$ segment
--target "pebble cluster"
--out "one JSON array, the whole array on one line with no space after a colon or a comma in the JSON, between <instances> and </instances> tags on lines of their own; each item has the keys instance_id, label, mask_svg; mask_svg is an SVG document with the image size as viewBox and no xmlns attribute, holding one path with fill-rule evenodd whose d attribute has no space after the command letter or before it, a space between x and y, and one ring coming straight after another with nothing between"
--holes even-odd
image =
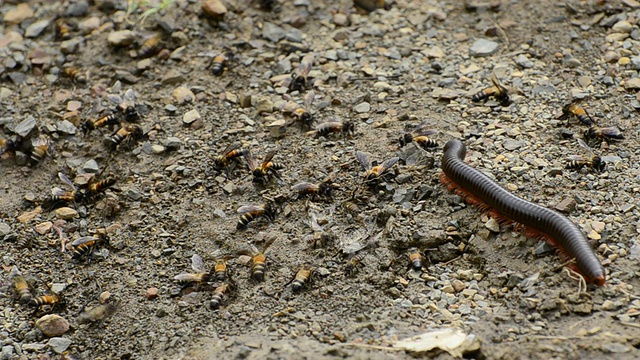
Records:
<instances>
[{"instance_id":1,"label":"pebble cluster","mask_svg":"<svg viewBox=\"0 0 640 360\"><path fill-rule=\"evenodd\" d=\"M545 353L562 358L579 349L595 358L609 354L637 354L637 272L639 128L635 122L640 84L640 4L630 0L614 4L571 2L550 5L468 1L432 1L386 4L382 1L288 2L262 0L250 3L216 0L159 2L155 8L114 0L8 3L0 5L3 21L0 39L0 137L3 145L0 233L3 272L0 281L0 359L69 357L150 358L215 355L226 357L257 355L266 349L284 356L302 352L339 356L396 357L395 353L367 353L366 345L387 345L432 326L458 327L483 336L482 353L490 357ZM581 292L547 244L534 244L446 192L438 183L441 144L453 137L465 139L470 165L487 172L512 192L568 214L588 234L607 271L607 287ZM57 174L66 174L81 193L87 191L92 175L100 180L113 176L118 182L87 201L70 202L50 212L39 207L55 187L72 190ZM51 290L63 296L67 304L46 315L14 300L14 270L18 268L34 288L34 298ZM91 236L102 228L110 239L76 260L72 243ZM626 138L608 141L579 140L593 127L614 127ZM136 124L143 134L126 146L108 146L118 129ZM126 111L119 107L127 91L135 93L136 121L126 121ZM44 135L50 140L46 155L34 162L34 141ZM116 113L115 124L86 131L97 119ZM608 166L567 166L572 161L593 161L592 152ZM266 255L263 280L255 275L261 252ZM188 281L185 288L174 281L206 273L205 281ZM509 102L495 95L496 82L509 91ZM216 260L226 260L226 277L216 275ZM191 346L207 337L219 339L196 348ZM586 124L577 109L583 109L593 124ZM576 339L563 347L553 339ZM273 216L263 216L266 207L274 206Z\"/></svg>"}]
</instances>

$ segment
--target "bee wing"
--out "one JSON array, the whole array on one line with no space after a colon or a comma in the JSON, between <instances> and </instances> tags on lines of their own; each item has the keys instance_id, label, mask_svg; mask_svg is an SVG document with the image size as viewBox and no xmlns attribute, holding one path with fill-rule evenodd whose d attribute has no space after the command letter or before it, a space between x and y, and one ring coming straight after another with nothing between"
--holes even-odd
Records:
<instances>
[{"instance_id":1,"label":"bee wing","mask_svg":"<svg viewBox=\"0 0 640 360\"><path fill-rule=\"evenodd\" d=\"M312 67L314 60L314 55L315 54L311 53L304 56L298 68L298 76L306 77L309 73Z\"/></svg>"},{"instance_id":2,"label":"bee wing","mask_svg":"<svg viewBox=\"0 0 640 360\"><path fill-rule=\"evenodd\" d=\"M243 214L244 214L256 211L263 211L264 209L264 207L260 205L244 205L237 209L237 213L242 215Z\"/></svg>"},{"instance_id":3,"label":"bee wing","mask_svg":"<svg viewBox=\"0 0 640 360\"><path fill-rule=\"evenodd\" d=\"M263 167L264 167L270 162L276 153L276 152L277 151L273 150L269 152L268 152L263 161L261 165Z\"/></svg>"},{"instance_id":4,"label":"bee wing","mask_svg":"<svg viewBox=\"0 0 640 360\"><path fill-rule=\"evenodd\" d=\"M247 151L247 153L243 155L248 164L249 168L253 171L254 169L258 168L259 165L258 164L250 151Z\"/></svg>"},{"instance_id":5,"label":"bee wing","mask_svg":"<svg viewBox=\"0 0 640 360\"><path fill-rule=\"evenodd\" d=\"M416 136L429 136L438 133L438 130L434 129L419 129L415 131L414 131L413 135Z\"/></svg>"},{"instance_id":6,"label":"bee wing","mask_svg":"<svg viewBox=\"0 0 640 360\"><path fill-rule=\"evenodd\" d=\"M228 145L222 153L223 156L225 156L231 152L241 147L241 143L239 142L235 142L229 145Z\"/></svg>"},{"instance_id":7,"label":"bee wing","mask_svg":"<svg viewBox=\"0 0 640 360\"><path fill-rule=\"evenodd\" d=\"M356 151L356 157L358 161L364 169L366 171L372 170L371 169L371 163L369 157L365 153L358 151Z\"/></svg>"},{"instance_id":8,"label":"bee wing","mask_svg":"<svg viewBox=\"0 0 640 360\"><path fill-rule=\"evenodd\" d=\"M309 111L310 108L313 103L315 97L315 93L312 89L311 91L307 92L304 97L304 105L306 110Z\"/></svg>"},{"instance_id":9,"label":"bee wing","mask_svg":"<svg viewBox=\"0 0 640 360\"><path fill-rule=\"evenodd\" d=\"M303 183L299 183L293 186L292 187L291 189L295 191L300 191L306 189L312 188L317 189L318 187L318 185L307 182L301 182Z\"/></svg>"},{"instance_id":10,"label":"bee wing","mask_svg":"<svg viewBox=\"0 0 640 360\"><path fill-rule=\"evenodd\" d=\"M194 271L199 272L206 272L205 265L203 260L201 256L197 254L194 254L191 259L191 266Z\"/></svg>"},{"instance_id":11,"label":"bee wing","mask_svg":"<svg viewBox=\"0 0 640 360\"><path fill-rule=\"evenodd\" d=\"M68 185L75 190L76 188L72 181L63 173L61 172L59 172L58 175L59 178Z\"/></svg>"},{"instance_id":12,"label":"bee wing","mask_svg":"<svg viewBox=\"0 0 640 360\"><path fill-rule=\"evenodd\" d=\"M494 72L491 76L491 81L495 87L501 91L506 91L506 89L500 82Z\"/></svg>"},{"instance_id":13,"label":"bee wing","mask_svg":"<svg viewBox=\"0 0 640 360\"><path fill-rule=\"evenodd\" d=\"M592 150L582 139L578 139L578 145L582 148L591 156L595 155L594 154Z\"/></svg>"},{"instance_id":14,"label":"bee wing","mask_svg":"<svg viewBox=\"0 0 640 360\"><path fill-rule=\"evenodd\" d=\"M44 135L40 135L40 136L32 140L32 145L33 147L48 146L49 142L49 138Z\"/></svg>"},{"instance_id":15,"label":"bee wing","mask_svg":"<svg viewBox=\"0 0 640 360\"><path fill-rule=\"evenodd\" d=\"M266 252L267 248L269 248L273 243L276 239L275 237L272 237L268 239L263 246L261 251L262 253Z\"/></svg>"},{"instance_id":16,"label":"bee wing","mask_svg":"<svg viewBox=\"0 0 640 360\"><path fill-rule=\"evenodd\" d=\"M197 281L198 279L196 275L197 274L181 273L183 274L176 275L173 280L186 282L189 281Z\"/></svg>"},{"instance_id":17,"label":"bee wing","mask_svg":"<svg viewBox=\"0 0 640 360\"><path fill-rule=\"evenodd\" d=\"M572 161L585 161L589 160L585 157L581 155L571 155L567 157L567 160Z\"/></svg>"},{"instance_id":18,"label":"bee wing","mask_svg":"<svg viewBox=\"0 0 640 360\"><path fill-rule=\"evenodd\" d=\"M73 246L78 246L91 241L95 241L97 240L95 237L91 236L87 236L85 237L81 237L75 240L70 244Z\"/></svg>"},{"instance_id":19,"label":"bee wing","mask_svg":"<svg viewBox=\"0 0 640 360\"><path fill-rule=\"evenodd\" d=\"M118 95L112 94L108 94L107 97L108 100L115 105L120 105L123 101L122 97Z\"/></svg>"},{"instance_id":20,"label":"bee wing","mask_svg":"<svg viewBox=\"0 0 640 360\"><path fill-rule=\"evenodd\" d=\"M126 101L132 105L135 103L135 94L134 90L130 88L131 89L126 90L126 91L124 94L124 101Z\"/></svg>"},{"instance_id":21,"label":"bee wing","mask_svg":"<svg viewBox=\"0 0 640 360\"><path fill-rule=\"evenodd\" d=\"M392 167L399 161L399 159L398 157L394 157L384 161L381 166L382 168L382 172L383 172Z\"/></svg>"},{"instance_id":22,"label":"bee wing","mask_svg":"<svg viewBox=\"0 0 640 360\"><path fill-rule=\"evenodd\" d=\"M607 136L612 137L621 137L622 139L622 132L617 127L613 126L609 126L607 127L601 127L600 129L601 133Z\"/></svg>"},{"instance_id":23,"label":"bee wing","mask_svg":"<svg viewBox=\"0 0 640 360\"><path fill-rule=\"evenodd\" d=\"M60 188L56 187L55 187L51 190L51 194L54 196L61 196L67 193L68 192Z\"/></svg>"}]
</instances>

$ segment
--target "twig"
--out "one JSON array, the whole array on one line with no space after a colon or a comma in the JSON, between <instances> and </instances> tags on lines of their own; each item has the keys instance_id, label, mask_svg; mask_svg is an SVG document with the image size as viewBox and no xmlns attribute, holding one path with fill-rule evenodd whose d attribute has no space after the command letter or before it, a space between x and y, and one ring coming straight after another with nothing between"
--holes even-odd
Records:
<instances>
[{"instance_id":1,"label":"twig","mask_svg":"<svg viewBox=\"0 0 640 360\"><path fill-rule=\"evenodd\" d=\"M506 33L500 26L498 23L495 23L496 28L500 34L501 35L505 38L505 41L508 49L510 46L510 41Z\"/></svg>"},{"instance_id":2,"label":"twig","mask_svg":"<svg viewBox=\"0 0 640 360\"><path fill-rule=\"evenodd\" d=\"M621 322L623 321L619 322L623 325L631 326L636 328L640 328L640 324L633 323L629 322Z\"/></svg>"},{"instance_id":3,"label":"twig","mask_svg":"<svg viewBox=\"0 0 640 360\"><path fill-rule=\"evenodd\" d=\"M364 344L350 343L341 343L340 346L350 346L359 347L378 350L397 351L403 351L406 349L398 348L381 346Z\"/></svg>"},{"instance_id":4,"label":"twig","mask_svg":"<svg viewBox=\"0 0 640 360\"><path fill-rule=\"evenodd\" d=\"M567 273L568 277L574 280L578 281L578 294L581 294L582 292L586 292L587 287L586 282L583 276L580 274L569 268L564 268L564 271Z\"/></svg>"},{"instance_id":5,"label":"twig","mask_svg":"<svg viewBox=\"0 0 640 360\"><path fill-rule=\"evenodd\" d=\"M445 266L450 264L460 259L463 256L459 256L455 258L453 258L453 259L441 264L441 265Z\"/></svg>"}]
</instances>

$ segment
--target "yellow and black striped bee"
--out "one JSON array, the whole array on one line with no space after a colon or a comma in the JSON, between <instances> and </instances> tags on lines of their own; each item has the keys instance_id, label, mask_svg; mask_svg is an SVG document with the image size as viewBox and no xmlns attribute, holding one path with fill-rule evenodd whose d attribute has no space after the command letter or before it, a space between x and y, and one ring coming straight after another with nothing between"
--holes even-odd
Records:
<instances>
[{"instance_id":1,"label":"yellow and black striped bee","mask_svg":"<svg viewBox=\"0 0 640 360\"><path fill-rule=\"evenodd\" d=\"M15 156L15 152L17 149L16 143L9 139L0 138L0 158L5 159L10 157Z\"/></svg>"},{"instance_id":2,"label":"yellow and black striped bee","mask_svg":"<svg viewBox=\"0 0 640 360\"><path fill-rule=\"evenodd\" d=\"M621 130L614 126L600 127L594 125L584 132L584 136L587 141L598 139L606 141L619 141L625 139L625 138Z\"/></svg>"},{"instance_id":3,"label":"yellow and black striped bee","mask_svg":"<svg viewBox=\"0 0 640 360\"><path fill-rule=\"evenodd\" d=\"M258 250L252 243L250 250L242 250L237 253L239 255L246 255L251 257L251 278L256 281L260 281L264 280L266 267L267 258L265 253L271 244L275 241L275 237L266 241L262 248L263 249Z\"/></svg>"},{"instance_id":4,"label":"yellow and black striped bee","mask_svg":"<svg viewBox=\"0 0 640 360\"><path fill-rule=\"evenodd\" d=\"M347 135L353 133L355 129L355 127L353 123L349 121L344 121L342 122L328 122L322 123L317 125L315 130L307 132L307 135L318 137L326 136L332 133L341 133Z\"/></svg>"},{"instance_id":5,"label":"yellow and black striped bee","mask_svg":"<svg viewBox=\"0 0 640 360\"><path fill-rule=\"evenodd\" d=\"M259 217L264 217L270 221L273 221L277 215L277 210L275 206L272 202L267 202L262 205L245 205L240 207L237 211L240 216L237 225L237 229L241 230L246 228L250 222Z\"/></svg>"},{"instance_id":6,"label":"yellow and black striped bee","mask_svg":"<svg viewBox=\"0 0 640 360\"><path fill-rule=\"evenodd\" d=\"M213 57L210 63L207 67L207 70L210 66L212 73L216 76L221 76L224 72L224 71L228 64L229 59L234 55L229 51L218 54Z\"/></svg>"},{"instance_id":7,"label":"yellow and black striped bee","mask_svg":"<svg viewBox=\"0 0 640 360\"><path fill-rule=\"evenodd\" d=\"M17 267L14 266L11 273L13 280L14 289L15 293L15 297L18 299L19 303L26 304L30 302L33 298L32 294L32 290L31 286L27 280L20 272Z\"/></svg>"},{"instance_id":8,"label":"yellow and black striped bee","mask_svg":"<svg viewBox=\"0 0 640 360\"><path fill-rule=\"evenodd\" d=\"M109 126L113 126L118 125L121 123L119 114L111 113L96 119L90 119L85 122L82 127L83 133L86 135L93 130L104 127Z\"/></svg>"},{"instance_id":9,"label":"yellow and black striped bee","mask_svg":"<svg viewBox=\"0 0 640 360\"><path fill-rule=\"evenodd\" d=\"M357 151L356 153L356 157L358 161L361 165L365 171L365 181L369 184L374 184L388 173L389 168L390 169L398 162L399 158L397 157L393 157L385 161L380 165L373 166L367 154Z\"/></svg>"},{"instance_id":10,"label":"yellow and black striped bee","mask_svg":"<svg viewBox=\"0 0 640 360\"><path fill-rule=\"evenodd\" d=\"M125 124L108 137L106 142L113 151L121 144L126 141L129 144L134 143L143 139L145 135L143 129L139 126L135 124Z\"/></svg>"},{"instance_id":11,"label":"yellow and black striped bee","mask_svg":"<svg viewBox=\"0 0 640 360\"><path fill-rule=\"evenodd\" d=\"M295 122L299 124L301 128L306 130L311 129L314 119L309 110L313 102L315 97L315 91L311 91L305 94L304 101L304 106L299 106L295 101L289 101L282 104L280 108L281 112L286 116L294 118Z\"/></svg>"},{"instance_id":12,"label":"yellow and black striped bee","mask_svg":"<svg viewBox=\"0 0 640 360\"><path fill-rule=\"evenodd\" d=\"M65 302L61 294L56 294L49 286L49 285L43 282L43 283L48 290L49 294L36 297L31 299L28 304L34 307L40 307L50 305L52 310L59 306L64 306Z\"/></svg>"},{"instance_id":13,"label":"yellow and black striped bee","mask_svg":"<svg viewBox=\"0 0 640 360\"><path fill-rule=\"evenodd\" d=\"M72 26L67 23L64 19L60 18L56 20L55 24L56 30L58 37L64 40L70 39L72 35L71 32L73 30Z\"/></svg>"},{"instance_id":14,"label":"yellow and black striped bee","mask_svg":"<svg viewBox=\"0 0 640 360\"><path fill-rule=\"evenodd\" d=\"M86 258L87 262L90 263L92 258L92 255L96 247L103 245L109 245L109 238L105 232L101 232L90 236L81 237L77 239L71 243L72 247L72 258L77 260L79 259Z\"/></svg>"},{"instance_id":15,"label":"yellow and black striped bee","mask_svg":"<svg viewBox=\"0 0 640 360\"><path fill-rule=\"evenodd\" d=\"M51 211L57 208L66 204L79 202L84 200L84 194L78 190L73 183L67 176L60 172L57 174L61 181L68 185L72 190L68 191L63 190L59 188L55 188L52 192L51 196L44 200L42 207L47 211Z\"/></svg>"},{"instance_id":16,"label":"yellow and black striped bee","mask_svg":"<svg viewBox=\"0 0 640 360\"><path fill-rule=\"evenodd\" d=\"M235 291L236 287L235 283L229 278L229 281L224 282L215 288L213 292L212 298L210 301L210 307L212 310L216 310L220 308L224 301Z\"/></svg>"},{"instance_id":17,"label":"yellow and black striped bee","mask_svg":"<svg viewBox=\"0 0 640 360\"><path fill-rule=\"evenodd\" d=\"M577 155L573 155L568 157L568 162L566 166L567 169L580 170L586 166L600 172L604 171L606 168L606 162L599 157L594 154L592 150L585 142L578 138L578 144L585 152L588 156Z\"/></svg>"},{"instance_id":18,"label":"yellow and black striped bee","mask_svg":"<svg viewBox=\"0 0 640 360\"><path fill-rule=\"evenodd\" d=\"M50 142L48 137L44 135L41 135L36 138L32 140L30 159L31 161L31 165L34 166L43 160L46 155L48 151Z\"/></svg>"},{"instance_id":19,"label":"yellow and black striped bee","mask_svg":"<svg viewBox=\"0 0 640 360\"><path fill-rule=\"evenodd\" d=\"M509 90L501 84L493 72L491 76L491 82L494 84L491 87L484 89L473 95L472 100L473 102L486 101L488 98L493 97L503 105L509 104Z\"/></svg>"},{"instance_id":20,"label":"yellow and black striped bee","mask_svg":"<svg viewBox=\"0 0 640 360\"><path fill-rule=\"evenodd\" d=\"M87 194L86 192L87 197L91 197L103 192L114 185L118 181L112 177L107 177L106 179L99 181L95 180L97 176L92 176L89 180L87 187Z\"/></svg>"},{"instance_id":21,"label":"yellow and black striped bee","mask_svg":"<svg viewBox=\"0 0 640 360\"><path fill-rule=\"evenodd\" d=\"M182 285L186 286L191 285L202 285L207 283L211 278L211 272L206 269L204 262L201 256L197 254L194 254L191 259L191 267L196 273L183 273L175 276L173 279Z\"/></svg>"},{"instance_id":22,"label":"yellow and black striped bee","mask_svg":"<svg viewBox=\"0 0 640 360\"><path fill-rule=\"evenodd\" d=\"M244 156L250 152L246 149L241 149L242 144L239 142L234 142L228 146L222 153L214 158L214 162L213 166L215 170L220 171L224 169L228 169L232 161L238 161L238 157Z\"/></svg>"},{"instance_id":23,"label":"yellow and black striped bee","mask_svg":"<svg viewBox=\"0 0 640 360\"><path fill-rule=\"evenodd\" d=\"M226 280L228 276L228 271L227 262L230 258L231 260L231 255L226 255L226 256L219 258L218 257L215 261L214 270L214 279L221 282Z\"/></svg>"},{"instance_id":24,"label":"yellow and black striped bee","mask_svg":"<svg viewBox=\"0 0 640 360\"><path fill-rule=\"evenodd\" d=\"M362 261L366 257L367 253L363 251L360 252L352 253L345 267L345 272L348 277L354 277L358 270L358 268L362 266Z\"/></svg>"},{"instance_id":25,"label":"yellow and black striped bee","mask_svg":"<svg viewBox=\"0 0 640 360\"><path fill-rule=\"evenodd\" d=\"M311 195L312 199L314 199L318 196L321 196L331 200L332 196L332 192L337 189L339 189L339 185L333 182L333 177L331 176L319 184L315 184L308 182L302 182L295 185L291 188L294 191L298 192L298 199L306 195Z\"/></svg>"},{"instance_id":26,"label":"yellow and black striped bee","mask_svg":"<svg viewBox=\"0 0 640 360\"><path fill-rule=\"evenodd\" d=\"M302 58L296 73L291 75L291 81L289 85L289 91L300 91L304 90L307 86L307 81L308 75L312 67L314 60L314 53L309 53Z\"/></svg>"},{"instance_id":27,"label":"yellow and black striped bee","mask_svg":"<svg viewBox=\"0 0 640 360\"><path fill-rule=\"evenodd\" d=\"M118 95L112 94L107 95L108 100L114 104L116 112L122 115L126 121L131 122L136 122L139 118L139 114L136 107L135 100L135 93L133 89L127 89L122 97Z\"/></svg>"},{"instance_id":28,"label":"yellow and black striped bee","mask_svg":"<svg viewBox=\"0 0 640 360\"><path fill-rule=\"evenodd\" d=\"M160 49L160 43L162 36L159 32L147 38L147 39L142 43L138 52L138 58L147 58L155 55Z\"/></svg>"},{"instance_id":29,"label":"yellow and black striped bee","mask_svg":"<svg viewBox=\"0 0 640 360\"><path fill-rule=\"evenodd\" d=\"M74 82L84 84L87 82L86 70L85 72L77 68L73 67L66 67L62 69L62 73L69 78Z\"/></svg>"},{"instance_id":30,"label":"yellow and black striped bee","mask_svg":"<svg viewBox=\"0 0 640 360\"><path fill-rule=\"evenodd\" d=\"M411 248L408 252L409 263L409 267L414 268L412 269L416 271L420 271L422 270L424 258L421 252L416 248Z\"/></svg>"},{"instance_id":31,"label":"yellow and black striped bee","mask_svg":"<svg viewBox=\"0 0 640 360\"><path fill-rule=\"evenodd\" d=\"M569 116L576 116L580 122L588 126L594 126L595 122L584 108L580 106L576 102L572 102L563 106L561 115L556 117L558 119L565 119L569 120Z\"/></svg>"},{"instance_id":32,"label":"yellow and black striped bee","mask_svg":"<svg viewBox=\"0 0 640 360\"><path fill-rule=\"evenodd\" d=\"M280 164L272 161L273 158L276 153L276 150L268 152L263 161L259 163L258 161L254 159L250 151L248 151L243 155L246 160L249 168L252 173L254 182L265 184L267 180L270 175L272 175L279 179L281 178L277 172L285 167Z\"/></svg>"},{"instance_id":33,"label":"yellow and black striped bee","mask_svg":"<svg viewBox=\"0 0 640 360\"><path fill-rule=\"evenodd\" d=\"M434 129L426 129L427 124L424 123L417 126L413 131L409 133L405 133L399 140L400 147L405 146L412 142L414 142L421 148L425 150L439 146L437 142L429 137L429 136L437 133L438 131Z\"/></svg>"},{"instance_id":34,"label":"yellow and black striped bee","mask_svg":"<svg viewBox=\"0 0 640 360\"><path fill-rule=\"evenodd\" d=\"M305 265L300 267L296 273L294 278L290 281L293 292L298 292L307 287L314 281L315 268L309 265Z\"/></svg>"}]
</instances>

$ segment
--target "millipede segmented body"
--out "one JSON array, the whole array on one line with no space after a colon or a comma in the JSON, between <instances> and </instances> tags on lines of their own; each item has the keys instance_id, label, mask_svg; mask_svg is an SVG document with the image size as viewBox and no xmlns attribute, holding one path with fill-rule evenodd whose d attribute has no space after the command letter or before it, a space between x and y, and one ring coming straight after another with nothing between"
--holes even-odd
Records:
<instances>
[{"instance_id":1,"label":"millipede segmented body","mask_svg":"<svg viewBox=\"0 0 640 360\"><path fill-rule=\"evenodd\" d=\"M466 148L460 140L455 139L449 141L445 146L442 161L442 174L441 181L451 189L455 189L459 192L476 198L470 200L479 206L489 209L495 214L520 224L532 230L525 233L541 233L541 237L554 244L571 259L575 259L576 267L586 281L601 286L605 284L605 273L603 268L584 235L576 225L565 216L555 211L520 198L512 194L483 174L464 162Z\"/></svg>"}]
</instances>

